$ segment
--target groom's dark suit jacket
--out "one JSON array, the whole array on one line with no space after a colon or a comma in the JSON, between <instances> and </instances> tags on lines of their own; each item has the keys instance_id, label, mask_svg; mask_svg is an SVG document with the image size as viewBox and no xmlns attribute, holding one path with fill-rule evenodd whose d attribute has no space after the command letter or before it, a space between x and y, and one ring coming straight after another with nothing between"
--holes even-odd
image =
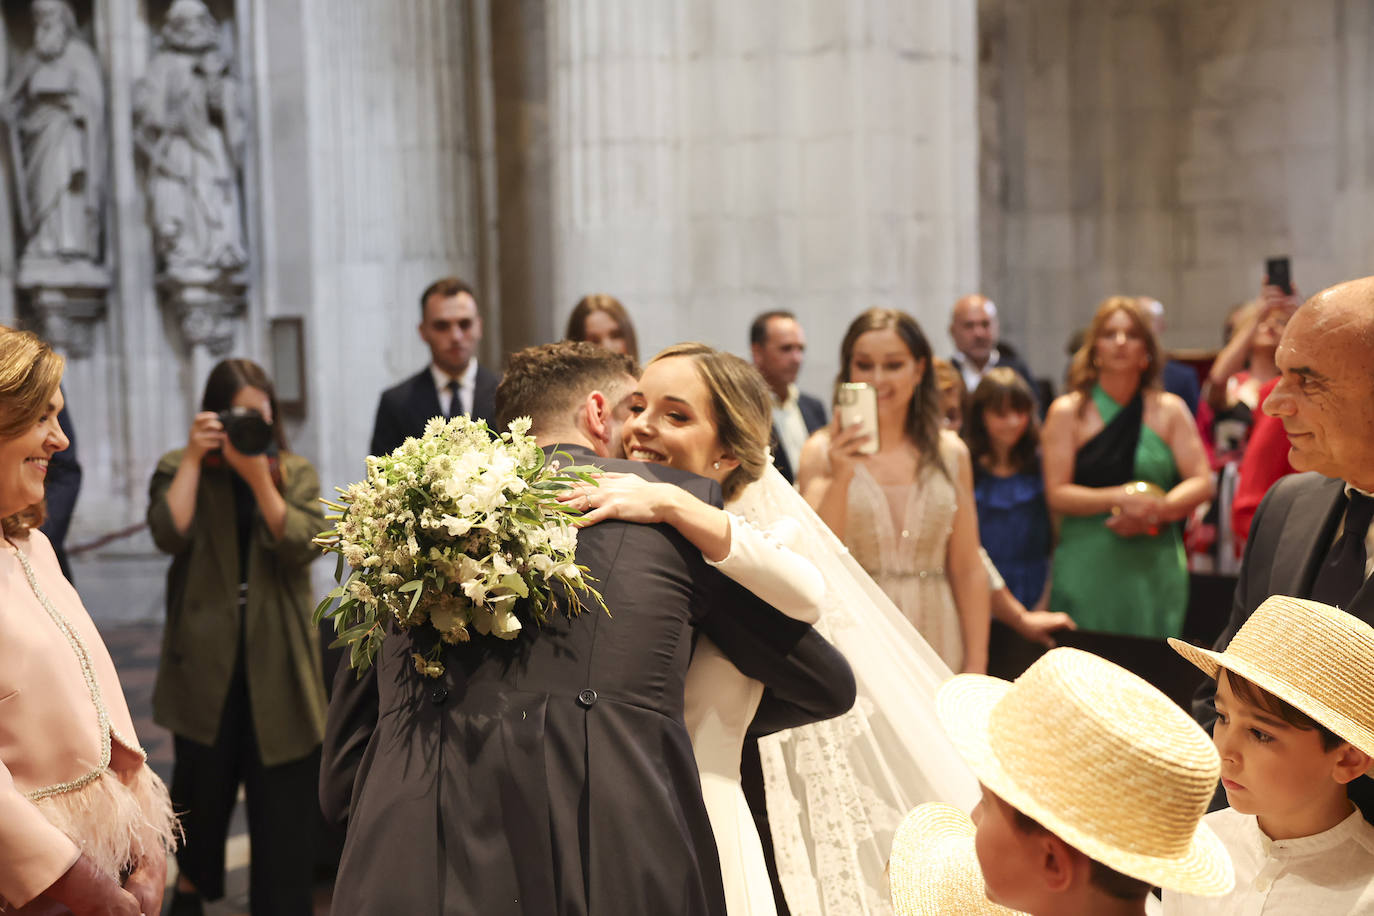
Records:
<instances>
[{"instance_id":1,"label":"groom's dark suit jacket","mask_svg":"<svg viewBox=\"0 0 1374 916\"><path fill-rule=\"evenodd\" d=\"M1319 567L1331 545L1346 509L1345 482L1310 472L1281 478L1270 490L1261 503L1253 519L1233 601L1230 621L1214 647L1223 651L1243 623L1264 600L1273 595L1309 598ZM1194 715L1210 733L1215 717L1215 680L1206 679L1194 698ZM1374 626L1374 576L1366 580L1345 611ZM1368 819L1374 820L1374 783L1363 777L1350 785L1350 795Z\"/></svg>"},{"instance_id":2,"label":"groom's dark suit jacket","mask_svg":"<svg viewBox=\"0 0 1374 916\"><path fill-rule=\"evenodd\" d=\"M369 451L370 455L386 455L401 445L407 437L420 437L429 418L443 415L430 369L427 365L421 372L384 391L379 401ZM479 364L474 384L472 418L493 422L495 415L494 398L500 377Z\"/></svg>"},{"instance_id":3,"label":"groom's dark suit jacket","mask_svg":"<svg viewBox=\"0 0 1374 916\"><path fill-rule=\"evenodd\" d=\"M324 743L321 802L328 818L348 820L347 839L333 899L336 914L489 914L647 916L726 913L719 866L683 712L683 690L695 626L708 635L745 673L767 685L754 728L765 732L838 715L854 703L854 677L841 655L807 626L783 616L706 565L699 551L667 527L605 522L579 532L577 559L595 575L611 613L591 608L572 620L559 613L512 644L482 637L447 651L442 679L422 679L412 666L410 638L394 634L384 642L376 664L361 681L342 668L335 682ZM668 480L719 506L717 484L667 468L597 457L571 448L576 461Z\"/></svg>"}]
</instances>

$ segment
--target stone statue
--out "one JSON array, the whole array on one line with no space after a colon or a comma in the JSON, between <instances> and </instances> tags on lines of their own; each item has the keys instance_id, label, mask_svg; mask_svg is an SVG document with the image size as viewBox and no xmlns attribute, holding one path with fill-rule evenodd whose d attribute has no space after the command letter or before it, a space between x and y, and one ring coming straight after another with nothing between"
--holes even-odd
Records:
<instances>
[{"instance_id":1,"label":"stone statue","mask_svg":"<svg viewBox=\"0 0 1374 916\"><path fill-rule=\"evenodd\" d=\"M21 262L100 262L101 208L106 169L105 100L99 64L91 47L79 37L74 12L65 0L34 0L31 7L34 21L34 46L21 60L6 91L3 108L8 127L11 155L18 173L16 182L23 240Z\"/></svg>"},{"instance_id":2,"label":"stone statue","mask_svg":"<svg viewBox=\"0 0 1374 916\"><path fill-rule=\"evenodd\" d=\"M237 85L217 40L217 24L202 0L174 0L161 31L161 46L136 90L135 111L138 144L148 162L148 188L155 246L165 272L170 276L205 281L231 274L243 267L247 259L242 225L239 180L246 126L239 105Z\"/></svg>"}]
</instances>

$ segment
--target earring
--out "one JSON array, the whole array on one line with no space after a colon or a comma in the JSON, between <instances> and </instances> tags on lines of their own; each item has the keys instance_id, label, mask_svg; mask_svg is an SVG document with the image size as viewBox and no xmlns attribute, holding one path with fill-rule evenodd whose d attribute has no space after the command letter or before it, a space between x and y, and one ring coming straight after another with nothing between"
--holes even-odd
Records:
<instances>
[{"instance_id":1,"label":"earring","mask_svg":"<svg viewBox=\"0 0 1374 916\"><path fill-rule=\"evenodd\" d=\"M713 461L713 469L718 470L720 469L720 463L719 461L715 461L714 463Z\"/></svg>"}]
</instances>

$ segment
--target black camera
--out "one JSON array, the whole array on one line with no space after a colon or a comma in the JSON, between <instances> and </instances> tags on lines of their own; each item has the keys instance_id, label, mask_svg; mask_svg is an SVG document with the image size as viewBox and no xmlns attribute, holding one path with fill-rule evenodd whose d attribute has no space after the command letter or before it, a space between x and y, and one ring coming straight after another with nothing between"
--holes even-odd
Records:
<instances>
[{"instance_id":1,"label":"black camera","mask_svg":"<svg viewBox=\"0 0 1374 916\"><path fill-rule=\"evenodd\" d=\"M267 451L273 441L273 430L259 411L246 407L234 407L218 413L218 417L224 428L229 441L238 452L250 456L261 454Z\"/></svg>"}]
</instances>

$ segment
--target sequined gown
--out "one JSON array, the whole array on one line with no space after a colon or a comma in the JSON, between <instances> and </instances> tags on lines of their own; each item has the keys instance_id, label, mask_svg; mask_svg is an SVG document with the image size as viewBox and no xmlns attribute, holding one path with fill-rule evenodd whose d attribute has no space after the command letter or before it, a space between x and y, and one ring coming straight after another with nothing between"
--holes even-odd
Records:
<instances>
[{"instance_id":1,"label":"sequined gown","mask_svg":"<svg viewBox=\"0 0 1374 916\"><path fill-rule=\"evenodd\" d=\"M959 617L945 569L948 544L957 507L957 494L951 477L929 464L923 467L914 483L886 487L878 483L864 464L859 463L849 489L845 543L852 554L948 666L956 672L962 667L963 649ZM940 456L952 475L957 467L952 444L942 438Z\"/></svg>"}]
</instances>

